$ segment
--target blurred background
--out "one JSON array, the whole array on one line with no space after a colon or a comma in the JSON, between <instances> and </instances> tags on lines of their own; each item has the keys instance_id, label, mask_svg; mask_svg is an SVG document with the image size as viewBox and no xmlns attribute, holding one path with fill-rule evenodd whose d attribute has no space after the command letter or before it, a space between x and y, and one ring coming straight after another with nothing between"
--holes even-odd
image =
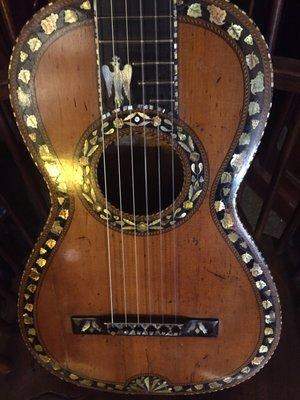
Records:
<instances>
[{"instance_id":1,"label":"blurred background","mask_svg":"<svg viewBox=\"0 0 300 400\"><path fill-rule=\"evenodd\" d=\"M264 254L278 286L283 308L283 334L277 352L262 372L248 382L230 390L205 396L207 400L215 399L226 400L299 400L300 394L300 306L300 112L300 0L235 0L234 2L247 12L259 26L269 45L275 72L275 86L273 106L268 126L258 153L239 191L239 213L242 220ZM46 220L50 205L48 193L43 179L37 170L19 135L10 106L8 95L7 69L12 48L20 29L33 14L48 2L36 0L0 0L0 237L0 400L55 400L70 399L89 400L122 398L111 394L100 394L65 383L52 376L36 363L25 348L18 330L16 308L19 281L27 259L38 235ZM131 396L136 400L142 396Z\"/></svg>"}]
</instances>

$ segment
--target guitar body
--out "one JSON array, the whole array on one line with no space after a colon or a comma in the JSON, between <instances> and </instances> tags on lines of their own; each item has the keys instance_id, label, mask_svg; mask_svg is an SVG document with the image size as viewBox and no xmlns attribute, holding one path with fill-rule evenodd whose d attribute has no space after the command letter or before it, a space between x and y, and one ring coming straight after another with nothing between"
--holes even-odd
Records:
<instances>
[{"instance_id":1,"label":"guitar body","mask_svg":"<svg viewBox=\"0 0 300 400\"><path fill-rule=\"evenodd\" d=\"M33 356L50 371L69 382L96 389L124 393L203 393L227 388L248 379L267 363L279 341L281 319L277 291L262 257L238 218L236 206L237 190L255 154L266 124L271 101L272 69L264 40L257 29L245 14L228 2L206 0L178 5L178 86L177 111L173 118L169 111L140 108L136 103L131 109L119 107L118 114L111 112L102 122L99 101L99 76L93 12L89 1L59 0L42 10L24 28L14 50L10 70L11 98L19 127L29 151L48 185L52 202L50 215L27 264L20 288L19 317L22 334ZM98 162L103 159L103 132L105 128L106 150L119 139L147 135L155 141L158 128L165 146L174 150L180 171L174 173L180 177L176 207L169 206L147 219L139 215L134 220L129 209L121 214L113 200L106 202ZM114 332L101 333L100 323L120 323ZM198 321L198 330L194 327L183 334L184 321ZM166 163L162 184L167 186L169 177ZM106 185L116 181L111 173L106 176ZM144 333L156 324L157 333ZM102 81L101 100L106 89ZM173 135L169 135L171 119ZM110 158L106 156L108 171Z\"/></svg>"}]
</instances>

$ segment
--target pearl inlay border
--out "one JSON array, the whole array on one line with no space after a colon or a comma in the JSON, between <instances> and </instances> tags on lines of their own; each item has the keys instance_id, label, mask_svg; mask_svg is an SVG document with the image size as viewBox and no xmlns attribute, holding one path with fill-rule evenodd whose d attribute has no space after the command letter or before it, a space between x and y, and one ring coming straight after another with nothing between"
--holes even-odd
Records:
<instances>
[{"instance_id":1,"label":"pearl inlay border","mask_svg":"<svg viewBox=\"0 0 300 400\"><path fill-rule=\"evenodd\" d=\"M134 111L126 107L118 112L117 116L112 116L103 120L102 127L99 121L91 126L83 136L77 148L75 156L77 168L76 174L79 182L78 189L82 202L92 215L107 226L107 224L113 229L120 230L127 234L146 234L151 235L172 229L183 223L192 216L199 207L205 195L208 183L208 164L204 148L197 137L191 133L188 128L176 120L167 115L155 113L150 107L145 114L142 109ZM112 143L117 141L117 137L136 135L143 135L144 127L156 137L159 133L162 142L166 142L177 154L181 161L183 174L183 186L181 191L175 199L175 204L168 207L160 213L146 217L122 213L117 209L106 202L104 195L98 186L96 168L103 151L103 139L104 137L105 150Z\"/></svg>"}]
</instances>

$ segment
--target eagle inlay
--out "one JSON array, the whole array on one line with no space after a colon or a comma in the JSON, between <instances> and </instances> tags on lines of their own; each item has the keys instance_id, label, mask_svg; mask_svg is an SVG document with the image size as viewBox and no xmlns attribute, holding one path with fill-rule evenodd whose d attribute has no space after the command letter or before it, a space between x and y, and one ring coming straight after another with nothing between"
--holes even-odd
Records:
<instances>
[{"instance_id":1,"label":"eagle inlay","mask_svg":"<svg viewBox=\"0 0 300 400\"><path fill-rule=\"evenodd\" d=\"M120 58L116 56L113 56L111 64L113 67L113 71L111 71L108 65L102 65L102 72L106 85L108 96L111 97L112 93L112 89L114 86L115 94L115 104L118 109L122 104L124 99L123 94L123 90L129 102L130 102L130 87L132 76L132 66L127 63L121 71L120 67L120 61L119 63Z\"/></svg>"}]
</instances>

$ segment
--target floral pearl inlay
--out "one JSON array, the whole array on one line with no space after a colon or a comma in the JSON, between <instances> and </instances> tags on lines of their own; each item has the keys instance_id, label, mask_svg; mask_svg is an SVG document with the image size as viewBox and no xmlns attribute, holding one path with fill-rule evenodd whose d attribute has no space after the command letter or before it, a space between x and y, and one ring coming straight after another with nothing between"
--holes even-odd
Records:
<instances>
[{"instance_id":1,"label":"floral pearl inlay","mask_svg":"<svg viewBox=\"0 0 300 400\"><path fill-rule=\"evenodd\" d=\"M38 124L37 126L37 120L35 116L33 115L29 115L28 117L27 115L26 121L26 125L31 128L37 128Z\"/></svg>"},{"instance_id":2,"label":"floral pearl inlay","mask_svg":"<svg viewBox=\"0 0 300 400\"><path fill-rule=\"evenodd\" d=\"M41 26L45 33L48 35L52 34L57 28L57 21L59 17L57 14L52 13L51 15L47 17L41 22Z\"/></svg>"},{"instance_id":3,"label":"floral pearl inlay","mask_svg":"<svg viewBox=\"0 0 300 400\"><path fill-rule=\"evenodd\" d=\"M91 10L91 5L90 1L86 0L88 1L84 1L81 5L80 8L84 10Z\"/></svg>"},{"instance_id":4,"label":"floral pearl inlay","mask_svg":"<svg viewBox=\"0 0 300 400\"><path fill-rule=\"evenodd\" d=\"M26 107L30 106L30 95L26 93L19 87L17 90L17 94L19 102L22 107Z\"/></svg>"},{"instance_id":5,"label":"floral pearl inlay","mask_svg":"<svg viewBox=\"0 0 300 400\"><path fill-rule=\"evenodd\" d=\"M260 113L260 106L258 102L250 102L249 105L249 115L252 116L257 114Z\"/></svg>"},{"instance_id":6,"label":"floral pearl inlay","mask_svg":"<svg viewBox=\"0 0 300 400\"><path fill-rule=\"evenodd\" d=\"M259 71L255 79L251 80L250 84L251 86L251 90L252 94L256 95L258 93L262 92L264 89L264 74L260 71Z\"/></svg>"},{"instance_id":7,"label":"floral pearl inlay","mask_svg":"<svg viewBox=\"0 0 300 400\"><path fill-rule=\"evenodd\" d=\"M202 16L201 5L199 3L195 3L191 5L190 5L188 9L187 14L188 16L193 18L197 18Z\"/></svg>"},{"instance_id":8,"label":"floral pearl inlay","mask_svg":"<svg viewBox=\"0 0 300 400\"><path fill-rule=\"evenodd\" d=\"M38 51L42 45L42 43L39 39L35 37L36 38L32 38L27 42L31 51L34 52Z\"/></svg>"},{"instance_id":9,"label":"floral pearl inlay","mask_svg":"<svg viewBox=\"0 0 300 400\"><path fill-rule=\"evenodd\" d=\"M209 5L207 8L210 14L210 22L215 23L215 24L220 26L225 24L225 20L227 15L226 11L214 5Z\"/></svg>"},{"instance_id":10,"label":"floral pearl inlay","mask_svg":"<svg viewBox=\"0 0 300 400\"><path fill-rule=\"evenodd\" d=\"M31 76L30 72L29 70L21 69L18 75L18 79L24 83L27 84L29 83Z\"/></svg>"},{"instance_id":11,"label":"floral pearl inlay","mask_svg":"<svg viewBox=\"0 0 300 400\"><path fill-rule=\"evenodd\" d=\"M243 29L240 25L234 24L232 24L228 30L228 33L233 39L238 40L240 39Z\"/></svg>"},{"instance_id":12,"label":"floral pearl inlay","mask_svg":"<svg viewBox=\"0 0 300 400\"><path fill-rule=\"evenodd\" d=\"M244 42L250 46L252 46L254 44L252 35L251 34L247 36L244 40Z\"/></svg>"},{"instance_id":13,"label":"floral pearl inlay","mask_svg":"<svg viewBox=\"0 0 300 400\"><path fill-rule=\"evenodd\" d=\"M254 69L256 66L257 65L259 64L259 60L257 56L252 52L252 53L247 55L246 58L246 62L250 70Z\"/></svg>"},{"instance_id":14,"label":"floral pearl inlay","mask_svg":"<svg viewBox=\"0 0 300 400\"><path fill-rule=\"evenodd\" d=\"M77 13L73 10L66 10L65 13L65 18L64 18L66 23L70 23L69 24L77 22L78 18Z\"/></svg>"},{"instance_id":15,"label":"floral pearl inlay","mask_svg":"<svg viewBox=\"0 0 300 400\"><path fill-rule=\"evenodd\" d=\"M27 57L28 59L28 54L22 51L20 53L20 61L22 62L26 61Z\"/></svg>"}]
</instances>

